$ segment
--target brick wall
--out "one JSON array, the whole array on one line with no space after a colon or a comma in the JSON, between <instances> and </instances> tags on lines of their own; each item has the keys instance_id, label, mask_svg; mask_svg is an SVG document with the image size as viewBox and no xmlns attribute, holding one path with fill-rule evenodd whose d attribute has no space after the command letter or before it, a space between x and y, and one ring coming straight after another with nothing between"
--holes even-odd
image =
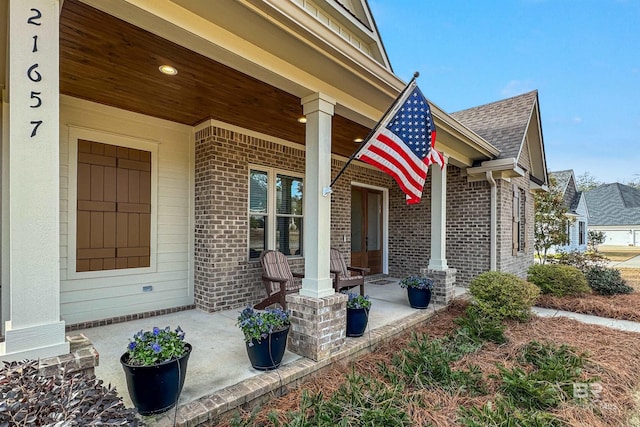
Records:
<instances>
[{"instance_id":1,"label":"brick wall","mask_svg":"<svg viewBox=\"0 0 640 427\"><path fill-rule=\"evenodd\" d=\"M519 166L525 170L525 176L513 178L509 181L503 180L497 180L498 206L498 247L497 270L515 274L526 279L528 268L533 264L534 248L534 196L529 190L530 186L529 173L530 165L528 151L525 146L518 162ZM512 225L513 185L523 190L526 200L524 208L525 212L525 249L514 255L512 248Z\"/></svg>"},{"instance_id":2,"label":"brick wall","mask_svg":"<svg viewBox=\"0 0 640 427\"><path fill-rule=\"evenodd\" d=\"M468 286L471 280L477 275L490 269L490 187L488 181L468 182L460 169L450 165L448 169L447 180L447 233L446 256L449 267L457 269L456 285Z\"/></svg>"},{"instance_id":3,"label":"brick wall","mask_svg":"<svg viewBox=\"0 0 640 427\"><path fill-rule=\"evenodd\" d=\"M209 127L196 132L195 163L195 251L194 280L195 303L198 308L208 311L237 308L260 301L265 296L260 277L262 272L259 262L249 262L247 258L247 211L249 163L304 174L305 151L219 128ZM352 163L333 187L331 213L331 242L349 261L351 226L351 183L355 182L389 189L389 227L388 244L389 274L395 278L416 274L428 266L430 254L431 226L431 179L428 175L421 203L407 206L404 195L392 178L378 171ZM468 183L460 168L449 165L447 179L447 259L450 267L457 269L457 284L467 285L472 278L489 268L489 236L490 188L487 182ZM528 176L511 180L527 190L527 248L525 252L514 257L511 252L511 183L498 179L498 215L501 220L498 226L498 269L524 276L533 258L533 197L528 192ZM304 266L302 257L289 260L293 271L302 271ZM332 177L336 175L345 162L332 159Z\"/></svg>"},{"instance_id":4,"label":"brick wall","mask_svg":"<svg viewBox=\"0 0 640 427\"><path fill-rule=\"evenodd\" d=\"M195 136L195 189L194 294L196 307L206 311L215 311L240 307L254 303L264 298L265 294L260 278L262 271L259 262L249 262L247 255L248 222L247 213L249 163L304 173L304 151L219 128L209 127L197 132ZM302 270L303 258L289 260L293 270Z\"/></svg>"}]
</instances>

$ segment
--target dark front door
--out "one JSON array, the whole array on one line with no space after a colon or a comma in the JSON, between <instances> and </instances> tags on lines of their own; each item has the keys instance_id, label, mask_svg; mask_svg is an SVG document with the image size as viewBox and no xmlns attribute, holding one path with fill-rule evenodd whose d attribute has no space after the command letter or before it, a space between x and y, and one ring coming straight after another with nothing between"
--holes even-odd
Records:
<instances>
[{"instance_id":1,"label":"dark front door","mask_svg":"<svg viewBox=\"0 0 640 427\"><path fill-rule=\"evenodd\" d=\"M370 189L359 187L352 187L351 210L351 265L370 268L370 274L382 273L382 255L383 243L382 239L383 209L383 196L382 192Z\"/></svg>"}]
</instances>

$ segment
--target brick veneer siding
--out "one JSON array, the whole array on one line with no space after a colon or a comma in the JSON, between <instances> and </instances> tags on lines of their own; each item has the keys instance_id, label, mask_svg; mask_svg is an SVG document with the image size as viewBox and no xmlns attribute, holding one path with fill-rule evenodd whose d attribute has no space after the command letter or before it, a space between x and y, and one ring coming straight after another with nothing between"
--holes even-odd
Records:
<instances>
[{"instance_id":1,"label":"brick veneer siding","mask_svg":"<svg viewBox=\"0 0 640 427\"><path fill-rule=\"evenodd\" d=\"M529 173L525 172L525 176L513 178L509 182L504 180L497 180L498 229L498 246L497 269L504 272L512 273L526 279L528 268L534 263L534 224L535 212L533 195L530 191L530 184ZM512 226L513 184L523 190L526 197L525 210L525 249L513 256L512 245ZM522 151L518 164L525 171L530 170L530 165L527 146Z\"/></svg>"},{"instance_id":2,"label":"brick veneer siding","mask_svg":"<svg viewBox=\"0 0 640 427\"><path fill-rule=\"evenodd\" d=\"M220 128L206 127L195 134L195 196L194 293L196 307L209 312L239 307L254 303L264 298L265 294L260 278L262 271L259 262L249 262L247 255L248 222L247 213L249 163L300 173L304 173L304 151ZM297 271L302 270L304 259L290 259L292 270Z\"/></svg>"},{"instance_id":3,"label":"brick veneer siding","mask_svg":"<svg viewBox=\"0 0 640 427\"><path fill-rule=\"evenodd\" d=\"M249 262L247 258L247 212L249 163L304 174L305 152L301 150L220 128L208 127L196 132L195 165L195 244L194 287L196 307L208 311L236 308L259 301L265 296L260 277L262 271L258 262ZM419 274L428 265L430 254L431 226L431 173L427 178L422 200L418 205L407 205L404 194L390 177L376 170L355 163L350 165L333 187L331 213L331 242L349 261L351 226L351 183L355 182L389 189L388 247L389 275L397 277ZM467 285L472 278L490 268L489 245L490 188L487 182L468 183L460 168L449 165L447 176L447 256L449 267L457 269L456 284ZM514 257L511 253L511 183L498 179L498 269L524 276L533 258L533 196L527 196L527 251ZM303 258L294 258L289 261L294 271L302 271L304 266ZM332 159L332 177L338 173L345 161ZM512 179L528 191L528 177Z\"/></svg>"},{"instance_id":4,"label":"brick veneer siding","mask_svg":"<svg viewBox=\"0 0 640 427\"><path fill-rule=\"evenodd\" d=\"M467 177L463 175L461 169L455 166L449 165L447 176L447 230L446 255L448 266L457 270L456 279L456 285L468 286L471 280L479 274L490 269L490 187L488 181L467 182Z\"/></svg>"}]
</instances>

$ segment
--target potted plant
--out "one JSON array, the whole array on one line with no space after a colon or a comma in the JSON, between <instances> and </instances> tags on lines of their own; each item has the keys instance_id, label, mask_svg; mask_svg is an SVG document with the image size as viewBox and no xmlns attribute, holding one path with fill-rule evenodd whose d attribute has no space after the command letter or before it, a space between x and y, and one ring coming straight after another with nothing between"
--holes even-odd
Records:
<instances>
[{"instance_id":1,"label":"potted plant","mask_svg":"<svg viewBox=\"0 0 640 427\"><path fill-rule=\"evenodd\" d=\"M363 335L368 323L368 318L371 302L368 295L363 296L356 293L346 293L348 297L347 305L346 334L349 337L359 337Z\"/></svg>"},{"instance_id":2,"label":"potted plant","mask_svg":"<svg viewBox=\"0 0 640 427\"><path fill-rule=\"evenodd\" d=\"M401 280L399 285L403 288L406 288L410 305L412 308L425 309L427 308L431 299L434 280L429 278L418 276L411 276Z\"/></svg>"},{"instance_id":3,"label":"potted plant","mask_svg":"<svg viewBox=\"0 0 640 427\"><path fill-rule=\"evenodd\" d=\"M134 335L120 361L125 372L128 391L133 404L141 415L150 415L164 412L176 405L184 383L188 360L193 346L184 341L185 334L180 327L172 331L168 326L163 329L156 327L149 331L140 331Z\"/></svg>"},{"instance_id":4,"label":"potted plant","mask_svg":"<svg viewBox=\"0 0 640 427\"><path fill-rule=\"evenodd\" d=\"M289 314L285 311L279 308L268 308L264 311L260 310L256 310L249 306L240 313L237 324L243 332L248 356L254 369L263 370L277 369L280 365L286 349L287 337L290 326L290 321Z\"/></svg>"}]
</instances>

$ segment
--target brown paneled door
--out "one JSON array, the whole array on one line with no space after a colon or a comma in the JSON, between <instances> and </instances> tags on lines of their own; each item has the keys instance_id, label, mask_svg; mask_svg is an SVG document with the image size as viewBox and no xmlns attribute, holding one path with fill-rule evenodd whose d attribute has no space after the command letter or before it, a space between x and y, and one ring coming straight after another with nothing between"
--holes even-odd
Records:
<instances>
[{"instance_id":1,"label":"brown paneled door","mask_svg":"<svg viewBox=\"0 0 640 427\"><path fill-rule=\"evenodd\" d=\"M382 273L382 262L383 242L382 238L383 210L383 196L382 192L366 188L358 187L352 187L351 197L351 265L370 268L370 274Z\"/></svg>"}]
</instances>

